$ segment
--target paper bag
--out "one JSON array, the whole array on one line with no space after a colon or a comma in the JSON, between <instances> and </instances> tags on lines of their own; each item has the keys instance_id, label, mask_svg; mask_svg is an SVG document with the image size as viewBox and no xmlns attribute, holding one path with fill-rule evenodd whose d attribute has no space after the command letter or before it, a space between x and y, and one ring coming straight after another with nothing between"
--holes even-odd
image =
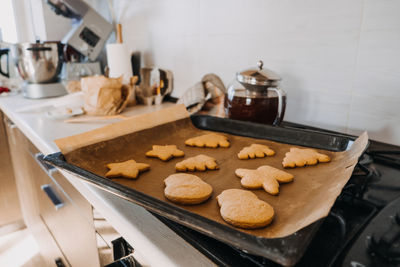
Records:
<instances>
[{"instance_id":1,"label":"paper bag","mask_svg":"<svg viewBox=\"0 0 400 267\"><path fill-rule=\"evenodd\" d=\"M81 79L81 84L82 90L84 94L84 108L85 112L89 115L112 115L119 114L125 108L128 103L129 96L131 92L128 87L123 85L121 77L119 78L108 78L104 76L89 76Z\"/></svg>"}]
</instances>

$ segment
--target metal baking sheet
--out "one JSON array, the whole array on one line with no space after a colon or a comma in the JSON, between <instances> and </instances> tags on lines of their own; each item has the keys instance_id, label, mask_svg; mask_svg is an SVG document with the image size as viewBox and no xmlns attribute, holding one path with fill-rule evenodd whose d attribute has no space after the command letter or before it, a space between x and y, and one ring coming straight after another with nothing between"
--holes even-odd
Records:
<instances>
[{"instance_id":1,"label":"metal baking sheet","mask_svg":"<svg viewBox=\"0 0 400 267\"><path fill-rule=\"evenodd\" d=\"M284 207L280 207L276 197L270 196L261 190L254 190L258 197L271 203L277 212L277 216L271 226L256 230L246 230L235 228L225 223L219 215L219 208L214 198L224 189L233 188L240 188L240 181L232 172L232 157L236 157L237 150L247 144L255 141L266 144L278 151L276 157L234 162L235 167L255 168L260 165L267 164L278 167L283 157L283 152L288 150L289 145L298 145L323 149L335 159L335 152L339 154L348 149L354 141L353 137L280 127L276 127L213 117L201 115L195 115L189 119L185 119L141 131L96 144L90 145L64 155L57 153L46 156L45 160L51 164L74 174L78 177L116 195L142 206L148 210L170 219L250 253L268 258L285 266L292 266L300 259L320 224L320 219L288 236L280 238L270 238L274 231L284 224ZM174 204L165 199L163 192L164 186L162 182L168 175L174 172L175 163L183 159L179 158L166 162L147 158L142 154L151 148L151 144L175 144L186 152L186 158L201 153L214 156L220 165L220 170L203 173L199 172L194 173L213 186L214 190L213 196L205 204L194 206L183 206ZM118 179L109 180L103 177L106 171L105 163L127 160L131 156L137 161L150 163L152 170L142 174L138 180ZM191 148L185 147L183 143L186 138L201 134L199 129L217 131L227 133L232 145L229 151L223 148L217 149ZM280 202L284 202L285 197L296 191L301 184L301 175L308 169L301 168L294 170L287 170L295 174L295 183L281 186ZM228 188L225 182L219 182L218 177L231 175ZM314 166L310 170L322 169L324 165ZM131 152L122 152L126 150Z\"/></svg>"}]
</instances>

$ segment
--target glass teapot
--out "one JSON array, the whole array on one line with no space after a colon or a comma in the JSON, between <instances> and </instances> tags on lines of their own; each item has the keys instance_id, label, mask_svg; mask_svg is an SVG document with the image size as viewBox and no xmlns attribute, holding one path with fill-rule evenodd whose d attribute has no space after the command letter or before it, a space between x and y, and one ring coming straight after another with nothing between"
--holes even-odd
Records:
<instances>
[{"instance_id":1,"label":"glass teapot","mask_svg":"<svg viewBox=\"0 0 400 267\"><path fill-rule=\"evenodd\" d=\"M284 116L286 105L286 93L278 87L279 82L281 79L277 74L272 71L267 69L263 69L263 63L260 59L258 63L258 69L251 69L240 72L236 74L236 78L228 87L224 102L225 113L227 117L238 120L242 120L274 125L279 125L282 121Z\"/></svg>"}]
</instances>

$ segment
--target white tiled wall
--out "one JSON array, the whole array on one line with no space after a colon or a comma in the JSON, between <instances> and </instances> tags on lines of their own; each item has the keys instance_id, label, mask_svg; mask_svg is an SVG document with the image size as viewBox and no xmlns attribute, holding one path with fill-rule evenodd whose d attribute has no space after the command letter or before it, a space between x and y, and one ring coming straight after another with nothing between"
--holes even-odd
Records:
<instances>
[{"instance_id":1,"label":"white tiled wall","mask_svg":"<svg viewBox=\"0 0 400 267\"><path fill-rule=\"evenodd\" d=\"M174 95L178 96L202 78L204 74L212 72L220 76L227 85L233 79L237 71L254 66L259 59L264 60L265 66L278 72L283 77L282 88L288 92L288 102L286 120L357 134L368 129L371 138L400 145L400 40L400 0L394 0L250 0L114 0L114 6L118 18L123 25L124 40L133 51L142 51L144 65L154 65L172 70L175 77L175 88Z\"/></svg>"}]
</instances>

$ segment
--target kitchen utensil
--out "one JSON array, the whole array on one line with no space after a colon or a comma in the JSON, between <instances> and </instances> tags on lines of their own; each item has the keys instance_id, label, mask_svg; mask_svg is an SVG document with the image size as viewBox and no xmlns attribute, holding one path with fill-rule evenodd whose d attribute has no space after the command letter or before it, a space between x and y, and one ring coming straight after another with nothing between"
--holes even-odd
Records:
<instances>
[{"instance_id":1,"label":"kitchen utensil","mask_svg":"<svg viewBox=\"0 0 400 267\"><path fill-rule=\"evenodd\" d=\"M29 83L49 83L58 81L58 76L61 70L62 62L62 51L59 43L56 42L52 43L48 42L44 43L36 42L38 43L25 43L15 44L11 46L11 55L16 64L19 74L23 80Z\"/></svg>"},{"instance_id":2,"label":"kitchen utensil","mask_svg":"<svg viewBox=\"0 0 400 267\"><path fill-rule=\"evenodd\" d=\"M63 106L59 107L56 107L52 108L45 112L45 115L49 118L56 120L66 119L71 117L84 114L83 108L80 106Z\"/></svg>"},{"instance_id":3,"label":"kitchen utensil","mask_svg":"<svg viewBox=\"0 0 400 267\"><path fill-rule=\"evenodd\" d=\"M9 48L3 48L1 49L0 50L0 74L8 78L10 78L9 61ZM5 63L6 67L5 71L2 67L2 59L4 55L6 58Z\"/></svg>"},{"instance_id":4,"label":"kitchen utensil","mask_svg":"<svg viewBox=\"0 0 400 267\"><path fill-rule=\"evenodd\" d=\"M140 52L136 51L131 54L131 61L132 71L134 76L138 76L138 84L140 84L141 80L140 74L141 62L141 56Z\"/></svg>"},{"instance_id":5,"label":"kitchen utensil","mask_svg":"<svg viewBox=\"0 0 400 267\"><path fill-rule=\"evenodd\" d=\"M0 55L0 57L10 53L20 76L25 82L22 87L24 96L30 98L40 98L64 95L66 91L63 85L58 80L62 65L62 57L63 53L61 44L58 42L42 42L37 41L36 43L19 43L11 45L9 51ZM0 66L0 72L6 73L4 72Z\"/></svg>"},{"instance_id":6,"label":"kitchen utensil","mask_svg":"<svg viewBox=\"0 0 400 267\"><path fill-rule=\"evenodd\" d=\"M153 99L155 95L161 95L161 100L167 95L171 93L173 88L173 76L171 71L157 68L153 67L154 68L140 68L140 76L139 78L140 82L139 87L137 92L137 96L142 103L149 103L149 98Z\"/></svg>"},{"instance_id":7,"label":"kitchen utensil","mask_svg":"<svg viewBox=\"0 0 400 267\"><path fill-rule=\"evenodd\" d=\"M279 125L283 119L286 106L286 93L281 89L278 86L281 79L277 74L270 70L263 68L263 63L260 59L258 63L258 69L249 69L236 74L236 79L228 87L224 102L225 112L228 117L233 119L257 122L266 124Z\"/></svg>"},{"instance_id":8,"label":"kitchen utensil","mask_svg":"<svg viewBox=\"0 0 400 267\"><path fill-rule=\"evenodd\" d=\"M253 254L264 256L287 266L292 265L301 257L311 239L318 228L320 220L298 231L294 234L281 238L267 238L263 236L258 236L262 230L252 231L243 231L228 226L222 222L217 209L216 203L210 202L206 205L197 207L178 207L166 201L162 194L162 188L157 187L160 181L156 182L152 179L144 179L154 175L161 178L167 169L165 165L162 169L155 167L158 163L154 162L153 174L147 172L148 177L138 180L134 187L129 181L111 181L98 175L95 169L81 168L66 162L64 156L60 154L53 154L45 159L57 166L75 174L80 178L96 185L105 190L143 206L147 209L192 228L196 230ZM353 142L350 137L330 134L322 134L317 132L264 125L206 116L192 116L192 121L195 126L204 129L221 131L237 135L247 136L315 147L338 151L347 150ZM130 143L134 140L143 140L143 136L154 138L159 137L162 130L169 132L174 131L176 141L178 137L184 140L183 135L191 135L190 131L198 131L181 125L191 125L190 120L181 120L169 125L163 125L153 129L143 130L143 132L132 133L122 137L123 142L113 139L97 145L103 148L107 147L122 154L122 146L126 147L126 142ZM95 156L100 163L94 165L101 166L107 160L106 155L101 159L91 153L89 157ZM225 158L221 164L220 172L228 172ZM213 151L212 153L218 153L220 159L229 155L222 151ZM231 137L237 144L247 138L238 137ZM136 149L140 150L149 145L142 142ZM229 186L233 186L238 179L233 176ZM210 182L220 174L216 172L208 175L218 175L210 178ZM145 184L152 193L142 191ZM205 213L212 214L213 219L206 218ZM196 210L204 212L200 217ZM96 152L106 154L102 149ZM221 188L215 188L216 192L220 192ZM357 155L349 153L353 155L355 160ZM261 196L262 192L255 192ZM354 148L361 149L360 145ZM156 190L158 195L153 195ZM140 157L138 152L135 156ZM319 192L324 196L327 194Z\"/></svg>"},{"instance_id":9,"label":"kitchen utensil","mask_svg":"<svg viewBox=\"0 0 400 267\"><path fill-rule=\"evenodd\" d=\"M122 115L111 115L109 116L92 116L80 117L72 118L64 120L64 122L69 123L106 123L104 122L110 123L110 121L117 121L129 119L129 117Z\"/></svg>"}]
</instances>

